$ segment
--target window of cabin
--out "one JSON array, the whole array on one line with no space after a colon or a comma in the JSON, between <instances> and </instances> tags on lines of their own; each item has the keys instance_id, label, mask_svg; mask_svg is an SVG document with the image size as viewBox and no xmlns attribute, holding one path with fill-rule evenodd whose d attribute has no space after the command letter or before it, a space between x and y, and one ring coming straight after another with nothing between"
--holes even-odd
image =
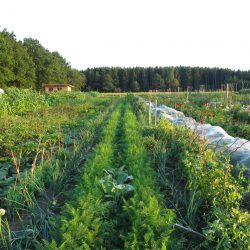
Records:
<instances>
[{"instance_id":1,"label":"window of cabin","mask_svg":"<svg viewBox=\"0 0 250 250\"><path fill-rule=\"evenodd\" d=\"M49 88L49 91L53 91L54 89L53 88Z\"/></svg>"},{"instance_id":2,"label":"window of cabin","mask_svg":"<svg viewBox=\"0 0 250 250\"><path fill-rule=\"evenodd\" d=\"M61 86L60 88L59 86L58 90L62 90Z\"/></svg>"}]
</instances>

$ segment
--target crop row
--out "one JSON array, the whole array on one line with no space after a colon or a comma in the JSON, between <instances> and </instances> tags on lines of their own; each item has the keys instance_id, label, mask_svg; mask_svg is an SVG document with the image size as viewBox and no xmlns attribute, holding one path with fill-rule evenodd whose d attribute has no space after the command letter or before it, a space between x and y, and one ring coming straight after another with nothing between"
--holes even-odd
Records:
<instances>
[{"instance_id":1,"label":"crop row","mask_svg":"<svg viewBox=\"0 0 250 250\"><path fill-rule=\"evenodd\" d=\"M176 247L180 249L248 249L250 242L250 232L249 227L250 223L249 206L249 201L245 200L244 196L250 188L249 181L243 177L242 171L236 172L233 167L229 162L229 158L223 154L214 152L206 147L204 142L200 140L197 134L181 127L175 127L166 121L161 121L157 128L146 128L144 132L144 142L155 164L155 170L158 174L158 178L161 189L165 197L167 206L175 210L177 217L177 223L175 226L174 237L180 239Z\"/></svg>"},{"instance_id":2,"label":"crop row","mask_svg":"<svg viewBox=\"0 0 250 250\"><path fill-rule=\"evenodd\" d=\"M65 206L63 214L54 221L55 228L52 233L53 239L51 243L46 243L44 248L51 249L165 249L172 244L171 236L175 213L171 210L165 209L162 197L156 183L156 175L151 167L149 159L143 145L139 125L129 103L124 103L113 113L107 125L102 134L100 143L96 147L94 155L87 160L82 180L75 189L70 202Z\"/></svg>"},{"instance_id":3,"label":"crop row","mask_svg":"<svg viewBox=\"0 0 250 250\"><path fill-rule=\"evenodd\" d=\"M231 107L226 108L225 101L225 93L196 93L191 95L188 100L185 94L171 93L173 94L164 94L154 95L152 100L157 99L159 104L163 104L176 109L183 112L187 116L191 117L202 123L211 123L209 124L220 126L231 135L235 137L241 137L250 140L250 118L249 113L247 109L247 105L243 103L245 99L248 105L249 103L249 95L239 96Z\"/></svg>"},{"instance_id":4,"label":"crop row","mask_svg":"<svg viewBox=\"0 0 250 250\"><path fill-rule=\"evenodd\" d=\"M124 208L128 213L131 223L131 231L129 232L125 243L126 249L166 249L171 246L173 241L171 236L175 214L172 210L166 209L156 181L156 174L153 170L150 160L144 147L140 127L135 115L129 108L125 113L124 139L125 143L125 152L126 156L125 163L128 168L128 170L134 177L134 182L135 192L133 197L126 203Z\"/></svg>"},{"instance_id":5,"label":"crop row","mask_svg":"<svg viewBox=\"0 0 250 250\"><path fill-rule=\"evenodd\" d=\"M121 107L118 107L111 116L109 121L102 134L100 142L96 147L93 157L89 158L86 163L84 173L80 182L73 192L71 202L66 205L63 212L59 219L56 220L53 236L55 239L51 244L47 244L46 248L53 249L78 249L81 247L84 249L100 248L103 243L103 235L107 229L104 230L103 223L104 218L108 211L109 203L102 202L103 192L100 186L99 182L104 174L104 170L112 166L112 159L114 152L114 148L113 146L115 138L115 133L120 117Z\"/></svg>"},{"instance_id":6,"label":"crop row","mask_svg":"<svg viewBox=\"0 0 250 250\"><path fill-rule=\"evenodd\" d=\"M5 221L4 231L5 231L2 241L6 248L13 249L22 249L27 247L37 245L37 240L48 239L48 232L50 228L49 219L59 212L61 206L66 198L66 191L70 190L81 172L87 155L88 155L97 139L105 119L108 116L110 108L106 105L105 110L101 111L101 105L98 112L91 112L90 116L82 115L78 118L77 126L71 127L71 131L66 134L64 140L60 139L60 147L55 145L53 150L43 151L39 149L36 162L33 169L27 169L15 185L10 185L8 190L6 186L6 192L3 198L3 202L0 207L6 206L9 223ZM70 143L64 143L66 138L71 139ZM69 131L69 129L64 130Z\"/></svg>"},{"instance_id":7,"label":"crop row","mask_svg":"<svg viewBox=\"0 0 250 250\"><path fill-rule=\"evenodd\" d=\"M9 220L9 224L0 209L0 244L7 249L149 249L248 249L250 242L249 193L250 189L249 180L244 177L243 170L238 170L231 165L228 156L211 150L194 132L182 127L176 127L164 120L157 122L154 127L147 125L147 115L145 103L132 95L122 98L111 97L97 98L92 96L76 99L75 106L73 99L68 106L64 100L53 103L53 110L58 110L58 117L65 115L60 124L61 128L60 135L46 148L35 133L29 138L28 133L17 142L18 148L30 140L35 142L35 146L27 156L32 162L20 177L5 194L4 202ZM44 134L48 140L54 140L49 131L54 129L49 115L42 113L40 121L49 122ZM5 161L14 152L14 147L3 146L2 150ZM30 119L33 114L18 114L17 119ZM45 111L54 114L50 105ZM6 115L3 120L15 118L11 115ZM167 100L163 97L157 101L163 103ZM177 104L172 98L172 106ZM19 157L13 157L14 162Z\"/></svg>"},{"instance_id":8,"label":"crop row","mask_svg":"<svg viewBox=\"0 0 250 250\"><path fill-rule=\"evenodd\" d=\"M82 100L79 99L75 100L75 96L67 97L67 102L63 103L60 102L52 107L45 107L39 111L24 115L13 115L1 116L0 123L0 185L1 197L8 190L9 186L20 178L25 175L25 171L32 169L40 158L43 159L52 155L61 147L72 147L80 129L83 127L86 121L98 113L103 111L112 101L105 99L92 98L91 96L85 96L82 94ZM60 97L57 93L57 99L60 100ZM62 100L64 100L64 95L62 95Z\"/></svg>"}]
</instances>

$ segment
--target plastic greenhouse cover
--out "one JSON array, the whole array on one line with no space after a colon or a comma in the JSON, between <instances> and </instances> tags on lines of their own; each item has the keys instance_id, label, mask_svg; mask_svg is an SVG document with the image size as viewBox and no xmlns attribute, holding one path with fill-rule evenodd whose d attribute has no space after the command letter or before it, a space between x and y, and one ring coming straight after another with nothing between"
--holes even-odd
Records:
<instances>
[{"instance_id":1,"label":"plastic greenhouse cover","mask_svg":"<svg viewBox=\"0 0 250 250\"><path fill-rule=\"evenodd\" d=\"M196 122L192 117L186 117L183 113L172 108L168 107L164 105L161 105L155 109L159 118L163 118L168 120L175 125L184 126L198 133L200 137L206 139L206 143L217 151L224 151L229 153L233 164L244 164L250 171L250 141L240 138L233 137L228 134L224 129L219 126L213 126L209 124L203 124ZM154 103L151 102L152 112L153 113L155 112ZM149 102L146 102L146 105L149 106Z\"/></svg>"}]
</instances>

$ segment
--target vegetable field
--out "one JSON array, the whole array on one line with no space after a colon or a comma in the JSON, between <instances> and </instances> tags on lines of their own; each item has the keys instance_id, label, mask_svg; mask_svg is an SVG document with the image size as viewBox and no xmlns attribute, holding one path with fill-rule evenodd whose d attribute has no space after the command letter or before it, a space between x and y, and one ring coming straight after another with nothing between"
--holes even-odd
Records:
<instances>
[{"instance_id":1,"label":"vegetable field","mask_svg":"<svg viewBox=\"0 0 250 250\"><path fill-rule=\"evenodd\" d=\"M250 185L244 167L236 171L227 154L211 150L197 134L187 128L173 125L168 120L155 118L149 124L148 111L145 100L151 99L180 110L195 118L221 126L226 130L236 136L250 139L250 122L246 108L249 97L248 93L242 93L230 107L222 101L224 97L217 93L199 95L191 94L187 103L184 94L139 94L144 98L139 98L133 94L119 95L111 95L92 92L84 93L76 92L68 93L60 92L45 94L40 94L34 91L9 88L0 98L0 249L146 249L250 249L250 204L249 199Z\"/></svg>"}]
</instances>

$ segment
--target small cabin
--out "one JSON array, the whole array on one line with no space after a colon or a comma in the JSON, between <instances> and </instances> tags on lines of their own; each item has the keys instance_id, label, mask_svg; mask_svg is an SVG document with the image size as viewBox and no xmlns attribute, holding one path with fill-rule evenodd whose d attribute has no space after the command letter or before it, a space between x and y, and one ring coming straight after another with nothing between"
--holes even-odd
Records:
<instances>
[{"instance_id":1,"label":"small cabin","mask_svg":"<svg viewBox=\"0 0 250 250\"><path fill-rule=\"evenodd\" d=\"M73 87L75 86L68 84L45 84L44 83L43 88L45 92L58 91L64 91L71 92Z\"/></svg>"}]
</instances>

